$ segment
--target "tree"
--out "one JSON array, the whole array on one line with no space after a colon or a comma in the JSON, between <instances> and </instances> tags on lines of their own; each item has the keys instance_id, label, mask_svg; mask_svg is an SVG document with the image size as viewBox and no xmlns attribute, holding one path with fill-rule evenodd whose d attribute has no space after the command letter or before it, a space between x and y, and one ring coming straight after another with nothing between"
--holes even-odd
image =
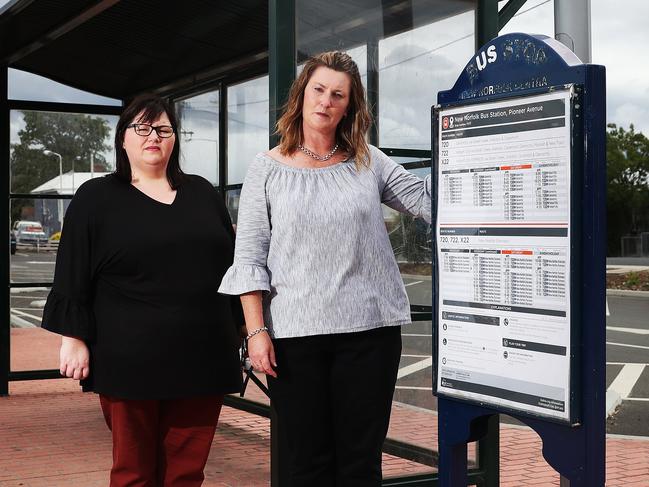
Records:
<instances>
[{"instance_id":1,"label":"tree","mask_svg":"<svg viewBox=\"0 0 649 487\"><path fill-rule=\"evenodd\" d=\"M640 132L635 131L633 124L626 130L613 124L608 124L609 130L607 134L607 169L608 191L607 201L608 207L607 213L608 219L608 255L620 255L620 238L625 235L649 231L649 139Z\"/></svg>"},{"instance_id":2,"label":"tree","mask_svg":"<svg viewBox=\"0 0 649 487\"><path fill-rule=\"evenodd\" d=\"M21 143L13 144L10 161L11 173L11 192L16 193L30 193L35 188L47 181L59 176L59 167L58 158L42 154L45 149L62 155L63 172L71 171L73 167L76 172L90 171L91 153L94 158L95 170L107 170L109 167L101 152L110 149L106 143L110 133L110 127L105 119L82 114L23 111L25 127L17 133ZM20 219L23 206L30 204L29 200L15 200L12 206L12 220Z\"/></svg>"}]
</instances>

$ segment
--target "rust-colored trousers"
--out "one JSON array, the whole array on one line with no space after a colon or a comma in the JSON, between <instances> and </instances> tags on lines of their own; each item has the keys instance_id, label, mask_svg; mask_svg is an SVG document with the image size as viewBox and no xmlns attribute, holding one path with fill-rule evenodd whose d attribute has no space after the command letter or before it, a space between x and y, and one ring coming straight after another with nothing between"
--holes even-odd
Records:
<instances>
[{"instance_id":1,"label":"rust-colored trousers","mask_svg":"<svg viewBox=\"0 0 649 487\"><path fill-rule=\"evenodd\" d=\"M200 487L205 477L203 472L210 450L223 400L223 396L213 396L167 400L129 400L100 395L100 402L107 425L112 432L113 444L113 464L110 476L110 487Z\"/></svg>"}]
</instances>

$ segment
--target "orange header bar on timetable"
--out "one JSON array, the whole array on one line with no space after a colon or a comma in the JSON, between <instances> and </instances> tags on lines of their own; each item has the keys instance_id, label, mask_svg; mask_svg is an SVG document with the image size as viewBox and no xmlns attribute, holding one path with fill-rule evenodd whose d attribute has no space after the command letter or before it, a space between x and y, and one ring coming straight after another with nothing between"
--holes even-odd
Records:
<instances>
[{"instance_id":1,"label":"orange header bar on timetable","mask_svg":"<svg viewBox=\"0 0 649 487\"><path fill-rule=\"evenodd\" d=\"M533 251L529 250L503 250L502 249L501 254L506 254L525 255L533 255Z\"/></svg>"},{"instance_id":2,"label":"orange header bar on timetable","mask_svg":"<svg viewBox=\"0 0 649 487\"><path fill-rule=\"evenodd\" d=\"M519 164L521 165L501 166L500 169L503 170L509 170L526 169L530 169L532 168L532 164Z\"/></svg>"}]
</instances>

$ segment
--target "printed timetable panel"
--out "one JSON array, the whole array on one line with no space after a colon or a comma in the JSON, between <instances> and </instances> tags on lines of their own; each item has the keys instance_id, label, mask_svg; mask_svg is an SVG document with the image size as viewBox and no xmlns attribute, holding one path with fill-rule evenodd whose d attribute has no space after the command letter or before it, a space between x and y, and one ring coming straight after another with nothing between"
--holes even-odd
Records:
<instances>
[{"instance_id":1,"label":"printed timetable panel","mask_svg":"<svg viewBox=\"0 0 649 487\"><path fill-rule=\"evenodd\" d=\"M438 187L436 242L438 268L438 362L437 393L565 421L570 419L570 168L571 148L570 129L571 93L570 89L514 99L439 110L437 131L438 153L437 181Z\"/></svg>"},{"instance_id":2,"label":"printed timetable panel","mask_svg":"<svg viewBox=\"0 0 649 487\"><path fill-rule=\"evenodd\" d=\"M493 104L470 111L465 108L445 111L440 115L439 146L439 216L442 223L512 222L565 223L569 218L569 158L570 154L569 121L569 94L564 92L559 94L530 97L531 101L509 105ZM547 98L558 95L562 98Z\"/></svg>"}]
</instances>

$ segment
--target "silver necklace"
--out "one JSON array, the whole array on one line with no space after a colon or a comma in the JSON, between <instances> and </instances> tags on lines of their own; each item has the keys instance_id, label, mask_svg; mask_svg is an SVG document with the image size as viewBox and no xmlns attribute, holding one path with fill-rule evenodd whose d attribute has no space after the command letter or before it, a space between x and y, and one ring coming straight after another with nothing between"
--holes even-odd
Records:
<instances>
[{"instance_id":1,"label":"silver necklace","mask_svg":"<svg viewBox=\"0 0 649 487\"><path fill-rule=\"evenodd\" d=\"M328 161L332 157L339 147L338 142L330 152L323 156L321 156L315 153L302 145L302 144L298 145L298 149L299 149L307 155L321 162Z\"/></svg>"}]
</instances>

